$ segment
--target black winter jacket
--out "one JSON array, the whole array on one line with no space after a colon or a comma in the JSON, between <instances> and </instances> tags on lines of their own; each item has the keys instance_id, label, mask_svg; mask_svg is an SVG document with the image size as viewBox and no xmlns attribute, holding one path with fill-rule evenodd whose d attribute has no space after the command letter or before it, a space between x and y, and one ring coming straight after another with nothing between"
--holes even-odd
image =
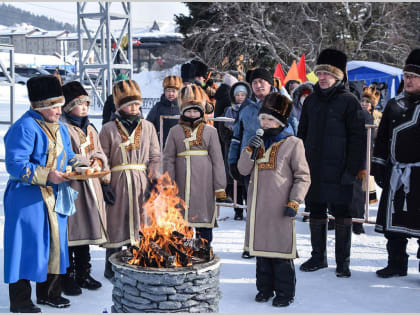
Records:
<instances>
[{"instance_id":1,"label":"black winter jacket","mask_svg":"<svg viewBox=\"0 0 420 315\"><path fill-rule=\"evenodd\" d=\"M160 142L160 116L164 115L169 116L180 115L177 99L171 102L162 93L160 101L155 104L148 114L146 120L152 122L155 128ZM163 119L163 147L164 147L170 128L178 124L178 119Z\"/></svg>"},{"instance_id":2,"label":"black winter jacket","mask_svg":"<svg viewBox=\"0 0 420 315\"><path fill-rule=\"evenodd\" d=\"M349 205L352 199L353 183L358 172L363 169L366 149L366 133L364 125L364 119L359 101L345 87L343 82L327 90L321 90L318 83L314 88L314 93L308 96L304 102L297 135L303 140L311 175L311 185L306 198L307 202L320 203L328 203L344 205Z\"/></svg>"}]
</instances>

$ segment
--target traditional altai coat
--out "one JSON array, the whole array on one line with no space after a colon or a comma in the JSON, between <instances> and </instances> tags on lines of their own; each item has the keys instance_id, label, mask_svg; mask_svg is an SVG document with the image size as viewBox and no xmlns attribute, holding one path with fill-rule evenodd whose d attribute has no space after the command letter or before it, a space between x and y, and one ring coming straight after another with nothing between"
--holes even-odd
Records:
<instances>
[{"instance_id":1,"label":"traditional altai coat","mask_svg":"<svg viewBox=\"0 0 420 315\"><path fill-rule=\"evenodd\" d=\"M273 258L293 259L297 257L296 244L295 222L294 218L284 215L285 208L289 201L293 200L299 203L303 201L310 185L310 176L303 143L299 138L292 136L273 144L265 150L260 149L255 162L251 160L252 151L248 146L242 150L238 164L238 171L245 176L251 174L248 190L246 231L245 236L245 250L249 251L251 255Z\"/></svg>"}]
</instances>

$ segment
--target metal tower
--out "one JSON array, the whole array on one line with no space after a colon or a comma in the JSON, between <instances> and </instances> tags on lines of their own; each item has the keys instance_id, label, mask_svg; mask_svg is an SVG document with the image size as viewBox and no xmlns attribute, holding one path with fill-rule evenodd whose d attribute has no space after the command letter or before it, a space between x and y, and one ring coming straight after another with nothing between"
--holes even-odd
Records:
<instances>
[{"instance_id":1,"label":"metal tower","mask_svg":"<svg viewBox=\"0 0 420 315\"><path fill-rule=\"evenodd\" d=\"M88 12L86 6L88 2L77 2L77 12L78 22L77 26L78 36L79 62L78 66L80 77L80 82L88 83L92 90L91 96L94 104L99 103L102 107L108 95L112 94L112 89L113 81L118 71L122 70L130 78L132 78L133 70L132 32L131 13L131 4L128 2L104 2L98 2L98 12ZM98 20L99 24L93 37L86 23L88 19L93 20ZM111 21L116 21L123 22L123 26L118 35L114 34L116 30L111 27ZM126 33L128 37L127 53L120 47L121 41ZM87 53L83 55L83 33L87 34L88 42ZM119 4L122 8L124 13L115 13L111 12L111 3L115 7ZM98 72L97 78L93 79L89 77L88 70ZM94 61L89 60L92 50L94 54Z\"/></svg>"}]
</instances>

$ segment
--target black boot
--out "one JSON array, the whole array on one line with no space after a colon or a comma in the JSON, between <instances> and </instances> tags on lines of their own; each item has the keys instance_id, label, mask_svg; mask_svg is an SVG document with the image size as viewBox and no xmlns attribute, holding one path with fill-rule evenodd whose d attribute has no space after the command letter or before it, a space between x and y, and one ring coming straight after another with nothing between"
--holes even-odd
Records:
<instances>
[{"instance_id":1,"label":"black boot","mask_svg":"<svg viewBox=\"0 0 420 315\"><path fill-rule=\"evenodd\" d=\"M122 247L118 247L120 248L108 248L106 249L105 266L104 277L110 280L114 277L114 272L112 269L112 265L109 261L109 257L113 254L119 251L121 251Z\"/></svg>"},{"instance_id":2,"label":"black boot","mask_svg":"<svg viewBox=\"0 0 420 315\"><path fill-rule=\"evenodd\" d=\"M350 262L351 243L352 227L352 218L336 218L335 231L336 242L335 246L336 264L337 264L336 271L336 277L342 277L347 278L351 276L351 273L349 268Z\"/></svg>"},{"instance_id":3,"label":"black boot","mask_svg":"<svg viewBox=\"0 0 420 315\"><path fill-rule=\"evenodd\" d=\"M70 306L70 301L67 299L61 296L62 291L61 286L61 280L60 275L56 274L47 274L47 281L40 283L36 283L36 288L37 304L47 305L58 308L64 308Z\"/></svg>"},{"instance_id":4,"label":"black boot","mask_svg":"<svg viewBox=\"0 0 420 315\"><path fill-rule=\"evenodd\" d=\"M74 259L75 263L75 279L77 283L81 288L85 288L89 290L95 290L101 287L102 285L101 283L91 277L90 272L91 270L89 245L82 245L76 247L74 251L75 255Z\"/></svg>"},{"instance_id":5,"label":"black boot","mask_svg":"<svg viewBox=\"0 0 420 315\"><path fill-rule=\"evenodd\" d=\"M355 222L354 224L353 222L352 230L353 228L353 233L357 235L364 234L365 232L364 227L363 229L363 224L361 223Z\"/></svg>"},{"instance_id":6,"label":"black boot","mask_svg":"<svg viewBox=\"0 0 420 315\"><path fill-rule=\"evenodd\" d=\"M14 283L9 284L10 311L10 312L15 313L40 313L41 309L33 304L31 297L31 289L30 280L22 279Z\"/></svg>"},{"instance_id":7,"label":"black boot","mask_svg":"<svg viewBox=\"0 0 420 315\"><path fill-rule=\"evenodd\" d=\"M89 263L89 265L85 267L82 271L77 271L76 276L76 281L78 285L82 288L84 288L90 290L94 290L99 289L102 285L101 283L93 278L90 273L91 269Z\"/></svg>"},{"instance_id":8,"label":"black boot","mask_svg":"<svg viewBox=\"0 0 420 315\"><path fill-rule=\"evenodd\" d=\"M327 244L327 219L315 219L311 218L310 221L311 243L312 247L311 258L305 262L300 266L300 271L310 272L318 270L324 268L328 267L326 246Z\"/></svg>"},{"instance_id":9,"label":"black boot","mask_svg":"<svg viewBox=\"0 0 420 315\"><path fill-rule=\"evenodd\" d=\"M235 211L234 220L243 220L243 209L239 208L235 208Z\"/></svg>"},{"instance_id":10,"label":"black boot","mask_svg":"<svg viewBox=\"0 0 420 315\"><path fill-rule=\"evenodd\" d=\"M407 276L408 262L408 256L406 252L407 243L408 243L407 239L403 238L397 239L388 239L387 246L386 244L388 255L388 265L384 268L376 271L377 276L382 278L386 278L402 276Z\"/></svg>"},{"instance_id":11,"label":"black boot","mask_svg":"<svg viewBox=\"0 0 420 315\"><path fill-rule=\"evenodd\" d=\"M61 282L62 288L64 294L70 296L75 296L79 295L83 292L82 291L80 287L76 282L75 277L75 271L68 268L66 274L62 276Z\"/></svg>"}]
</instances>

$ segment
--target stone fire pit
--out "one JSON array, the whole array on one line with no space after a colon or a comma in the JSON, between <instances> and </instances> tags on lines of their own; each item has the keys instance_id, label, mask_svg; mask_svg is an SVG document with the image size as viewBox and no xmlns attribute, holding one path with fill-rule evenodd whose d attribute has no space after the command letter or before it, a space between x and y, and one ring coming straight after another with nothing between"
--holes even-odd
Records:
<instances>
[{"instance_id":1,"label":"stone fire pit","mask_svg":"<svg viewBox=\"0 0 420 315\"><path fill-rule=\"evenodd\" d=\"M217 313L219 300L221 296L219 288L219 279L220 259L216 254L210 262L195 264L190 267L166 268L156 268L135 266L124 263L121 259L121 252L112 255L110 258L115 273L114 282L114 286L112 294L113 305L111 310L115 313L159 313L180 312L191 313L212 312Z\"/></svg>"}]
</instances>

